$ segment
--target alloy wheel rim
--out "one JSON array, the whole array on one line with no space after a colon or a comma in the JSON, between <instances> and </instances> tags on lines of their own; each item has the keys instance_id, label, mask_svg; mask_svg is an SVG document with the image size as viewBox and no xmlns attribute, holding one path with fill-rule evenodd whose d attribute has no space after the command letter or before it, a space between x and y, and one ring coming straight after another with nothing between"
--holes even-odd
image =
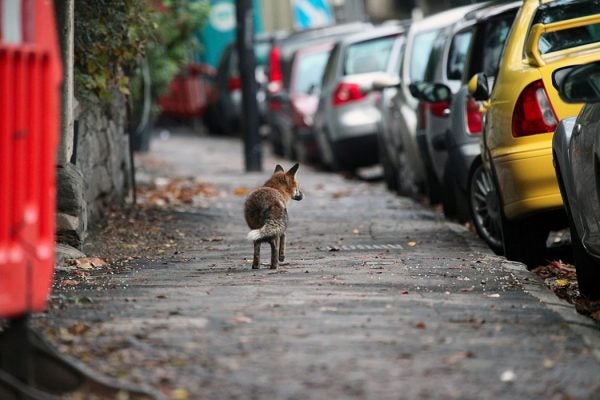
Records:
<instances>
[{"instance_id":1,"label":"alloy wheel rim","mask_svg":"<svg viewBox=\"0 0 600 400\"><path fill-rule=\"evenodd\" d=\"M471 204L474 218L474 222L479 232L486 242L493 248L502 248L502 237L500 221L500 212L495 187L490 175L481 165L475 173L473 179L470 190Z\"/></svg>"}]
</instances>

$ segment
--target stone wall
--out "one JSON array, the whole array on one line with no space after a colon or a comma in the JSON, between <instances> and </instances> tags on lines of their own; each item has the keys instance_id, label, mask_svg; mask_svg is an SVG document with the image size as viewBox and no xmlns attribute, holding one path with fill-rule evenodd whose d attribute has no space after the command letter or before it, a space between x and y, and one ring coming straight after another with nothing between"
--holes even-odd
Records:
<instances>
[{"instance_id":1,"label":"stone wall","mask_svg":"<svg viewBox=\"0 0 600 400\"><path fill-rule=\"evenodd\" d=\"M86 237L89 227L97 222L111 205L122 205L131 188L131 170L126 120L126 103L122 96L115 94L109 110L97 100L87 100L81 104L80 111L75 120L75 133L71 161L58 166L57 233L58 241L80 249Z\"/></svg>"}]
</instances>

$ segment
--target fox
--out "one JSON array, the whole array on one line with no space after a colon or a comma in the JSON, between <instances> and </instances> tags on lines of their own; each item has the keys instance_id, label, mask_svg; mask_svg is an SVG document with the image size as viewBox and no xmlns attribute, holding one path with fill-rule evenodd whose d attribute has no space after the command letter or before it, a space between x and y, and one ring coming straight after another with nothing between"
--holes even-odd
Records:
<instances>
[{"instance_id":1,"label":"fox","mask_svg":"<svg viewBox=\"0 0 600 400\"><path fill-rule=\"evenodd\" d=\"M300 189L296 176L300 164L296 163L286 173L281 165L277 164L272 176L260 187L251 192L245 200L244 209L245 220L251 229L246 238L254 243L254 251L252 269L258 269L260 264L260 247L263 242L269 242L271 249L271 258L270 269L277 269L279 262L285 261L285 245L288 217L287 206L290 200L301 201L304 196Z\"/></svg>"}]
</instances>

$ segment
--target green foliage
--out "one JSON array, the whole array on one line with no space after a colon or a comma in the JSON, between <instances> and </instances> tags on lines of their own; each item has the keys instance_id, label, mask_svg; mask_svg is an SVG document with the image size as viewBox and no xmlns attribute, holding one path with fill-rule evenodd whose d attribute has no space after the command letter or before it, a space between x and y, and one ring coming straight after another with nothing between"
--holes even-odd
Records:
<instances>
[{"instance_id":1,"label":"green foliage","mask_svg":"<svg viewBox=\"0 0 600 400\"><path fill-rule=\"evenodd\" d=\"M158 28L156 32L156 40L148 43L146 55L150 68L153 98L155 98L167 89L169 83L175 74L193 58L194 53L201 50L200 45L194 33L201 29L208 16L209 8L209 1L163 0L159 11L156 15L155 23Z\"/></svg>"},{"instance_id":2,"label":"green foliage","mask_svg":"<svg viewBox=\"0 0 600 400\"><path fill-rule=\"evenodd\" d=\"M153 82L153 92L156 96L166 87L171 79L188 60L190 52L199 49L194 32L200 29L208 14L208 0L93 0L75 0L75 84L79 95L85 96L92 94L107 102L111 100L114 89L125 95L130 95L130 81L139 71L137 66L141 57L147 57Z\"/></svg>"}]
</instances>

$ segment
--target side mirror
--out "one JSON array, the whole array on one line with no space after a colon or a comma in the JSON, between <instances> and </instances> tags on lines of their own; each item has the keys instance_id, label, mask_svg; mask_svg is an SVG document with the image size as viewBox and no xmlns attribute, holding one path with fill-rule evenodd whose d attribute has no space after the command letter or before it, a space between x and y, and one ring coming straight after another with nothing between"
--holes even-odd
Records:
<instances>
[{"instance_id":1,"label":"side mirror","mask_svg":"<svg viewBox=\"0 0 600 400\"><path fill-rule=\"evenodd\" d=\"M385 89L394 87L396 88L400 86L401 82L399 79L390 75L382 75L382 76L375 78L372 83L372 90L377 91L381 91Z\"/></svg>"},{"instance_id":2,"label":"side mirror","mask_svg":"<svg viewBox=\"0 0 600 400\"><path fill-rule=\"evenodd\" d=\"M558 89L561 99L568 103L593 103L600 102L600 62L593 62L576 67L569 71L560 84Z\"/></svg>"},{"instance_id":3,"label":"side mirror","mask_svg":"<svg viewBox=\"0 0 600 400\"><path fill-rule=\"evenodd\" d=\"M431 103L446 102L450 102L452 95L452 93L450 89L447 85L439 83L434 83L426 86L422 93L421 99Z\"/></svg>"},{"instance_id":4,"label":"side mirror","mask_svg":"<svg viewBox=\"0 0 600 400\"><path fill-rule=\"evenodd\" d=\"M425 89L429 86L429 84L425 82L411 82L408 87L411 94L411 95L417 99L422 100L423 98L423 93Z\"/></svg>"},{"instance_id":5,"label":"side mirror","mask_svg":"<svg viewBox=\"0 0 600 400\"><path fill-rule=\"evenodd\" d=\"M488 84L488 80L486 74L482 73L478 73L471 78L468 83L468 88L469 92L475 100L479 101L483 101L488 100L490 96Z\"/></svg>"}]
</instances>

